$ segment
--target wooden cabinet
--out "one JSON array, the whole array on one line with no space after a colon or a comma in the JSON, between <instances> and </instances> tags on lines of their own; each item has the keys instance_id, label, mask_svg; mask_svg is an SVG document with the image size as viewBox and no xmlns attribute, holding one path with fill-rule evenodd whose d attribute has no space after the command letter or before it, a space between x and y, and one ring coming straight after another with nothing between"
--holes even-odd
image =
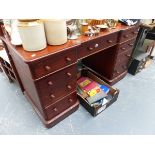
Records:
<instances>
[{"instance_id":1,"label":"wooden cabinet","mask_svg":"<svg viewBox=\"0 0 155 155\"><path fill-rule=\"evenodd\" d=\"M7 45L10 55L14 63L23 87L24 94L31 103L37 113L40 117L43 122L47 127L51 127L59 122L78 109L79 103L77 99L76 87L77 73L77 62L82 59L82 62L93 70L94 74L104 81L111 85L115 83L121 79L125 76L127 72L128 64L132 51L138 30L138 26L132 26L130 27L122 25L118 25L117 29L112 29L109 31L102 32L97 36L88 37L82 35L76 40L70 40L63 45L59 46L48 46L44 49L40 51L34 52L28 52L24 50L21 46L13 46L9 41L4 38L2 38Z\"/></svg>"}]
</instances>

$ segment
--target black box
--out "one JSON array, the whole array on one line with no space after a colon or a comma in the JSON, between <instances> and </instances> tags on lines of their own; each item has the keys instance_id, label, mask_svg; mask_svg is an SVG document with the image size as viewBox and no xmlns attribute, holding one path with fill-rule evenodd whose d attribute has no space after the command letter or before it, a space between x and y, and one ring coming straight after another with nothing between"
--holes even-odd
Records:
<instances>
[{"instance_id":1,"label":"black box","mask_svg":"<svg viewBox=\"0 0 155 155\"><path fill-rule=\"evenodd\" d=\"M138 73L143 69L145 68L145 65L148 59L147 59L149 54L145 52L140 51L136 51L135 55L133 56L134 58L131 63L128 69L128 73L133 74L131 75L136 75Z\"/></svg>"},{"instance_id":2,"label":"black box","mask_svg":"<svg viewBox=\"0 0 155 155\"><path fill-rule=\"evenodd\" d=\"M88 77L97 82L106 86L110 88L110 91L107 93L110 94L111 98L107 103L102 106L103 105L92 107L94 106L90 106L90 104L86 101L88 100L86 100L78 94L78 97L81 104L84 108L88 110L89 114L90 112L92 116L96 116L107 108L114 103L117 99L119 94L119 90L117 89L112 88L112 87L99 78L95 75L94 76L93 72L87 69L83 69L81 72L81 75L84 76Z\"/></svg>"}]
</instances>

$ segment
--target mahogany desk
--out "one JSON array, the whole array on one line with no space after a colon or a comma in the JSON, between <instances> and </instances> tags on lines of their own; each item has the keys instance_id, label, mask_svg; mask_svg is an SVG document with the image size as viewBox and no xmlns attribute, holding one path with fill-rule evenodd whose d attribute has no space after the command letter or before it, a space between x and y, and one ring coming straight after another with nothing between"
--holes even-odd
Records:
<instances>
[{"instance_id":1,"label":"mahogany desk","mask_svg":"<svg viewBox=\"0 0 155 155\"><path fill-rule=\"evenodd\" d=\"M45 125L49 127L53 126L78 109L79 105L77 98L76 88L77 72L77 64L78 60L82 60L83 64L89 67L102 79L106 82L112 85L121 79L127 74L128 64L130 58L132 53L132 49L137 35L139 26L138 25L129 27L119 24L116 29L112 29L109 31L102 32L97 36L89 37L85 36L81 36L76 40L69 40L66 44L59 46L48 46L43 50L36 52L28 52L23 50L22 46L18 46L16 47L10 44L8 40L2 37L2 39L7 45L7 47L12 58L18 73L23 86L25 96L27 97Z\"/></svg>"}]
</instances>

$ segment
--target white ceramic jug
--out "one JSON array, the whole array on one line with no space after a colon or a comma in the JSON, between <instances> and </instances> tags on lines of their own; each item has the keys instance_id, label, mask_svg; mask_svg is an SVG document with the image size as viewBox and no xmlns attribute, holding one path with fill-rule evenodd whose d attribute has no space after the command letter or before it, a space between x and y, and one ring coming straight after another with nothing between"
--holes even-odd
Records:
<instances>
[{"instance_id":1,"label":"white ceramic jug","mask_svg":"<svg viewBox=\"0 0 155 155\"><path fill-rule=\"evenodd\" d=\"M27 22L19 22L18 24L18 28L24 50L29 51L36 51L44 49L47 46L45 33L44 29L44 25L42 21L38 20L37 21Z\"/></svg>"},{"instance_id":2,"label":"white ceramic jug","mask_svg":"<svg viewBox=\"0 0 155 155\"><path fill-rule=\"evenodd\" d=\"M49 20L44 20L44 23L46 35L47 41L49 45L59 45L63 44L67 42L67 31L66 20L56 19L53 19Z\"/></svg>"}]
</instances>

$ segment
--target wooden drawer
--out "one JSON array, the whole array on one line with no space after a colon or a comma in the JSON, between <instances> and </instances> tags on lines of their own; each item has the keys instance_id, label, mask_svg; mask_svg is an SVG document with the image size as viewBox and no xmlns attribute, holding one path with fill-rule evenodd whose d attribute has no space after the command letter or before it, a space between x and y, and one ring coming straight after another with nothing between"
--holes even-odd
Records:
<instances>
[{"instance_id":1,"label":"wooden drawer","mask_svg":"<svg viewBox=\"0 0 155 155\"><path fill-rule=\"evenodd\" d=\"M33 75L33 78L36 79L48 74L62 68L74 63L77 61L77 57L76 48L71 48L73 49L69 49L58 53L48 57L47 59L42 59L44 60L40 61L39 62L32 65L31 68L32 71L31 71Z\"/></svg>"},{"instance_id":2,"label":"wooden drawer","mask_svg":"<svg viewBox=\"0 0 155 155\"><path fill-rule=\"evenodd\" d=\"M94 106L90 106L90 105L86 99L84 99L79 93L78 95L80 102L89 112L89 114L90 112L92 116L96 116L110 106L117 100L119 94L119 90L112 87L102 80L96 75L95 74L93 71L86 68L84 69L83 69L81 74L83 75L81 76L85 76L88 77L92 79L98 83L102 85L104 85L108 87L110 89L107 95L110 96L110 99L107 100L109 100L106 104L102 105Z\"/></svg>"},{"instance_id":3,"label":"wooden drawer","mask_svg":"<svg viewBox=\"0 0 155 155\"><path fill-rule=\"evenodd\" d=\"M139 26L133 26L135 27L131 27L131 28L126 30L122 30L120 33L119 42L124 42L131 39L131 38L135 38L137 36L139 28Z\"/></svg>"},{"instance_id":4,"label":"wooden drawer","mask_svg":"<svg viewBox=\"0 0 155 155\"><path fill-rule=\"evenodd\" d=\"M114 71L113 76L114 77L115 77L122 73L128 69L128 64L131 56L132 50L128 50L130 51L127 51L118 55L117 58Z\"/></svg>"},{"instance_id":5,"label":"wooden drawer","mask_svg":"<svg viewBox=\"0 0 155 155\"><path fill-rule=\"evenodd\" d=\"M112 46L116 44L117 43L118 33L116 32L117 33L113 33L109 35L95 39L88 42L82 43L80 47L79 45L78 52L78 58L81 58L86 56L91 55L91 54L101 50Z\"/></svg>"},{"instance_id":6,"label":"wooden drawer","mask_svg":"<svg viewBox=\"0 0 155 155\"><path fill-rule=\"evenodd\" d=\"M47 117L48 120L53 118L60 114L61 113L69 108L76 103L77 99L77 95L75 91L74 93L71 94L61 100L60 100L57 102L56 102L47 108L45 110Z\"/></svg>"},{"instance_id":7,"label":"wooden drawer","mask_svg":"<svg viewBox=\"0 0 155 155\"><path fill-rule=\"evenodd\" d=\"M66 95L71 92L76 90L76 80L77 70L76 65L72 65L72 66L55 73L36 82L36 84L38 88L39 93L42 100L43 106L46 107L53 103L62 97Z\"/></svg>"},{"instance_id":8,"label":"wooden drawer","mask_svg":"<svg viewBox=\"0 0 155 155\"><path fill-rule=\"evenodd\" d=\"M118 54L119 54L125 51L132 49L134 46L135 40L136 38L133 39L128 41L121 44L118 44L118 49L117 47Z\"/></svg>"}]
</instances>

